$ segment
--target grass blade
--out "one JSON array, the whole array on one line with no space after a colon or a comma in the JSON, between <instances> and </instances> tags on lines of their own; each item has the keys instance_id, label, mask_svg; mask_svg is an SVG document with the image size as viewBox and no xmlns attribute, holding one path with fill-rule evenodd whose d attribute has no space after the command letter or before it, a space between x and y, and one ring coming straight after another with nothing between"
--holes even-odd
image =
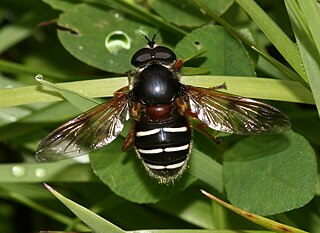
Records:
<instances>
[{"instance_id":1,"label":"grass blade","mask_svg":"<svg viewBox=\"0 0 320 233\"><path fill-rule=\"evenodd\" d=\"M248 14L269 39L271 42L278 50L283 56L299 75L303 78L305 82L309 83L308 79L305 73L302 65L302 61L300 56L299 51L296 46L274 21L263 11L255 1L249 0L235 0Z\"/></svg>"},{"instance_id":2,"label":"grass blade","mask_svg":"<svg viewBox=\"0 0 320 233\"><path fill-rule=\"evenodd\" d=\"M320 57L319 53L320 49L320 37L319 35L320 31L317 26L320 22L320 11L315 1L299 1L299 7L295 1L289 0L285 1L293 28L295 35L307 76L310 81L310 85L313 95L315 102L317 106L319 117L320 115L320 65L319 63Z\"/></svg>"},{"instance_id":3,"label":"grass blade","mask_svg":"<svg viewBox=\"0 0 320 233\"><path fill-rule=\"evenodd\" d=\"M231 93L251 98L275 100L302 103L313 104L314 102L312 95L309 91L300 84L296 82L288 80L279 80L264 78L232 77L233 76L185 76L181 78L183 83L196 86L211 87L226 82L228 90L227 91ZM6 107L43 102L58 101L64 99L46 87L35 85L33 86L29 86L0 90L0 107ZM56 84L58 87L77 92L85 96L94 98L111 96L115 90L127 85L127 80L123 77L112 78L93 80L80 81Z\"/></svg>"},{"instance_id":4,"label":"grass blade","mask_svg":"<svg viewBox=\"0 0 320 233\"><path fill-rule=\"evenodd\" d=\"M251 221L270 230L273 230L277 232L283 232L302 233L307 233L305 231L285 225L266 218L261 216L250 213L240 209L225 202L221 200L207 192L203 190L201 190L202 193L211 199L217 202L223 206L234 212Z\"/></svg>"},{"instance_id":5,"label":"grass blade","mask_svg":"<svg viewBox=\"0 0 320 233\"><path fill-rule=\"evenodd\" d=\"M72 211L78 217L91 228L94 232L101 233L109 232L112 233L123 233L126 232L122 230L113 224L107 221L101 217L82 206L76 203L65 197L46 184L45 183L45 187L58 199Z\"/></svg>"},{"instance_id":6,"label":"grass blade","mask_svg":"<svg viewBox=\"0 0 320 233\"><path fill-rule=\"evenodd\" d=\"M71 224L74 220L71 218L67 216L40 204L33 200L17 192L13 191L15 189L11 184L8 188L7 185L3 185L5 186L0 186L0 197L4 199L13 200L39 212L43 214L48 216L53 219L64 224ZM84 231L88 230L87 226L81 223L77 223L73 228L80 231ZM33 187L28 187L26 184L25 187L26 189L35 188ZM21 184L18 185L21 186Z\"/></svg>"}]
</instances>

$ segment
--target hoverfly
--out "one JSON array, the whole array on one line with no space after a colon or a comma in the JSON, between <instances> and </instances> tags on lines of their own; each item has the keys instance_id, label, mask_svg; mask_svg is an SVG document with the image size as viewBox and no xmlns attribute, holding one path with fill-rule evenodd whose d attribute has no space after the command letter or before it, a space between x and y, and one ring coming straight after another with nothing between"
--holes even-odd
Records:
<instances>
[{"instance_id":1,"label":"hoverfly","mask_svg":"<svg viewBox=\"0 0 320 233\"><path fill-rule=\"evenodd\" d=\"M133 146L149 175L157 179L159 183L169 183L180 177L186 168L192 145L192 128L189 120L196 120L214 130L233 134L250 135L265 133L278 133L290 128L290 122L284 114L272 106L246 98L221 92L215 88L202 88L181 84L179 76L180 70L183 64L182 59L177 59L175 54L171 49L155 44L155 34L151 40L147 38L147 46L139 50L132 56L131 63L135 68L129 77L129 86L124 87L115 92L112 99L84 113L62 125L47 136L38 146L36 154L37 159L41 161L52 161L79 156L96 150L112 142L123 129L126 121L133 118L133 124L121 149L126 150Z\"/></svg>"}]
</instances>

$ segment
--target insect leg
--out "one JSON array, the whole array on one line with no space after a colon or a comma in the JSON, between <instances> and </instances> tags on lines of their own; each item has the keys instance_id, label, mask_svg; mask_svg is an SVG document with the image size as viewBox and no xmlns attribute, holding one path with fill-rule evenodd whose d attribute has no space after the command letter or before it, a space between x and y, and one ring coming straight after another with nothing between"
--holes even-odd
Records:
<instances>
[{"instance_id":1,"label":"insect leg","mask_svg":"<svg viewBox=\"0 0 320 233\"><path fill-rule=\"evenodd\" d=\"M124 86L126 87L123 87L119 89L112 94L116 97L122 96L120 95L124 93L124 92L128 91L128 86Z\"/></svg>"},{"instance_id":2,"label":"insect leg","mask_svg":"<svg viewBox=\"0 0 320 233\"><path fill-rule=\"evenodd\" d=\"M221 140L216 138L215 136L216 134L211 131L213 130L210 130L206 124L202 123L197 123L194 127L202 133L208 137L213 141L218 144L222 143L221 142Z\"/></svg>"},{"instance_id":3,"label":"insect leg","mask_svg":"<svg viewBox=\"0 0 320 233\"><path fill-rule=\"evenodd\" d=\"M227 90L227 87L225 81L223 84L215 86L208 88L209 89L216 90L220 89L224 89Z\"/></svg>"},{"instance_id":4,"label":"insect leg","mask_svg":"<svg viewBox=\"0 0 320 233\"><path fill-rule=\"evenodd\" d=\"M122 151L126 151L132 148L134 140L135 134L135 127L136 123L133 123L133 124L129 132L126 137L124 142L122 146Z\"/></svg>"},{"instance_id":5,"label":"insect leg","mask_svg":"<svg viewBox=\"0 0 320 233\"><path fill-rule=\"evenodd\" d=\"M180 58L179 57L174 65L173 69L177 71L180 71L183 65L183 60Z\"/></svg>"}]
</instances>

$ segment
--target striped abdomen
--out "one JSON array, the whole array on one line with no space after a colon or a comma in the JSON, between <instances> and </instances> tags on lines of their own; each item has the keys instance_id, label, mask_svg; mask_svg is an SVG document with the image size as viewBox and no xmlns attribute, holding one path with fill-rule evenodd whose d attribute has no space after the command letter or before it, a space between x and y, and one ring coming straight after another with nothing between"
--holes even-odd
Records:
<instances>
[{"instance_id":1,"label":"striped abdomen","mask_svg":"<svg viewBox=\"0 0 320 233\"><path fill-rule=\"evenodd\" d=\"M155 122L144 120L137 122L136 127L136 133L134 142L136 150L144 165L151 175L156 178L162 183L167 183L175 179L184 171L191 148L191 138L192 132L186 118L177 114L162 122Z\"/></svg>"}]
</instances>

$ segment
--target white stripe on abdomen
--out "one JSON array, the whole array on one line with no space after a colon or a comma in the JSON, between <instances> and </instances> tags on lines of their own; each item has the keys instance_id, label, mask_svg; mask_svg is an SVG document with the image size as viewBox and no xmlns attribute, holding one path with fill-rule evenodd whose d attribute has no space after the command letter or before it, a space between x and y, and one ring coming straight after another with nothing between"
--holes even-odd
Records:
<instances>
[{"instance_id":1,"label":"white stripe on abdomen","mask_svg":"<svg viewBox=\"0 0 320 233\"><path fill-rule=\"evenodd\" d=\"M168 169L176 169L182 167L186 161L183 161L175 164L165 165L167 166L159 165L154 165L146 163L145 164L151 169L157 170Z\"/></svg>"}]
</instances>

